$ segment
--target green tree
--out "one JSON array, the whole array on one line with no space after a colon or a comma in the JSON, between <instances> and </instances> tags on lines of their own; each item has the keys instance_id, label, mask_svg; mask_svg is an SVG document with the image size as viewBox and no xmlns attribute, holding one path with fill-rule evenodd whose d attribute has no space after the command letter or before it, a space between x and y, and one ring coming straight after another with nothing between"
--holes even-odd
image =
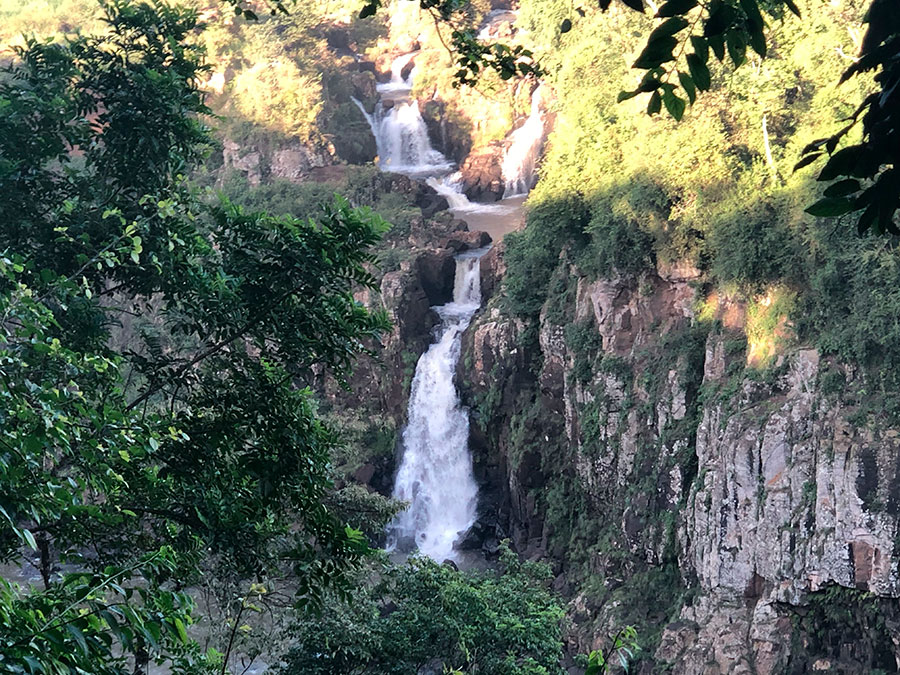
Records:
<instances>
[{"instance_id":1,"label":"green tree","mask_svg":"<svg viewBox=\"0 0 900 675\"><path fill-rule=\"evenodd\" d=\"M562 605L548 588L550 572L545 564L521 562L517 555L504 546L498 571L466 572L422 558L415 558L402 565L385 564L360 578L358 589L351 598L333 598L321 615L302 617L293 630L294 645L285 657L283 672L290 675L375 674L408 675L421 672L480 673L487 675L545 675L561 673L562 639L561 629Z\"/></svg>"},{"instance_id":2,"label":"green tree","mask_svg":"<svg viewBox=\"0 0 900 675\"><path fill-rule=\"evenodd\" d=\"M370 249L386 226L381 219L338 198L313 221L250 212L195 193L184 178L210 145L199 81L205 71L200 51L188 39L198 29L196 13L163 4L113 0L104 4L108 32L55 44L30 39L0 80L0 559L21 566L36 558L43 584L24 588L3 582L0 591L0 673L142 672L149 660L168 661L176 671L204 670L218 657L201 654L187 635L194 605L185 590L204 576L241 581L293 570L300 602L316 605L326 588L342 591L351 564L367 551L365 539L332 510L328 462L338 437L317 418L315 402L306 384L325 369L340 378L388 325L383 315L370 313L354 300L353 289L373 285Z\"/></svg>"}]
</instances>

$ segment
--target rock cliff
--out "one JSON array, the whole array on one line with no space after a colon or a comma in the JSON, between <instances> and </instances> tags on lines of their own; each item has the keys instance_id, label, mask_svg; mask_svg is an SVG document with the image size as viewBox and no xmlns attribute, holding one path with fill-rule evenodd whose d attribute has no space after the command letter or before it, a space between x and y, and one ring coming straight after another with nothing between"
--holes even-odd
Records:
<instances>
[{"instance_id":1,"label":"rock cliff","mask_svg":"<svg viewBox=\"0 0 900 675\"><path fill-rule=\"evenodd\" d=\"M672 266L639 276L590 279L568 262L564 251L555 276L556 292L551 293L535 323L511 317L498 294L468 331L462 362L471 370L460 374L473 415L473 444L484 483L503 496L499 528L508 530L521 552L558 560L557 588L570 595L574 652L600 647L617 625L636 623L642 636L641 672L705 673L896 672L900 632L896 602L900 589L895 550L900 510L900 433L882 420L863 416L838 386L857 377L852 369L823 360L817 351L798 345L778 347L763 366L745 336L746 313L738 302L719 301L714 312L704 311L694 270Z\"/></svg>"}]
</instances>

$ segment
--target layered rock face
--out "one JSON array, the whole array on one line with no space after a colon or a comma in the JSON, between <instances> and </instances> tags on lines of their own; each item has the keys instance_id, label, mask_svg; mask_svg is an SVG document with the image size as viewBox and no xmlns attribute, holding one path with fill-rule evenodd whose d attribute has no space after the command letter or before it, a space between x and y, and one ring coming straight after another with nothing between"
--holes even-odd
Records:
<instances>
[{"instance_id":1,"label":"layered rock face","mask_svg":"<svg viewBox=\"0 0 900 675\"><path fill-rule=\"evenodd\" d=\"M535 326L506 315L496 298L470 330L463 359L472 368L465 381L475 423L474 442L486 478L504 498L503 522L520 550L560 561L557 588L572 595L573 652L599 647L614 628L634 621L645 639L641 672L706 673L896 672L900 627L894 599L900 595L896 547L900 509L900 434L880 420L862 418L840 392L858 375L801 347L780 350L765 367L750 367L740 304L721 302L714 317L698 314L693 270L671 267L637 277L590 280L562 258L557 274L562 290L550 295Z\"/></svg>"}]
</instances>

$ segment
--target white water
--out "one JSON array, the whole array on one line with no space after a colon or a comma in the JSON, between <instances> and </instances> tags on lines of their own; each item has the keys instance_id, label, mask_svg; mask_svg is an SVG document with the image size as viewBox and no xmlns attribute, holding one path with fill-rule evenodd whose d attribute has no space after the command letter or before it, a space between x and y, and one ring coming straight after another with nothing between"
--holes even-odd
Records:
<instances>
[{"instance_id":1,"label":"white water","mask_svg":"<svg viewBox=\"0 0 900 675\"><path fill-rule=\"evenodd\" d=\"M461 405L454 379L460 352L461 337L481 303L479 261L485 250L468 251L457 256L453 302L434 308L442 320L434 341L417 363L408 406L408 423L402 434L402 456L393 495L411 505L388 526L388 549L408 552L414 549L436 560L457 559L454 545L476 521L477 492L468 445L469 428L468 411ZM497 240L521 221L521 198L501 204L478 204L470 202L463 192L461 175L444 155L432 147L416 101L408 96L413 86L412 71L406 79L403 74L414 54L406 54L393 60L391 81L377 86L382 97L372 114L367 112L361 102L353 99L367 120L376 139L379 169L422 178L447 200L453 212L483 221L479 230L495 226ZM533 131L532 117L513 136L513 143L504 163L504 174L521 176L515 179L526 193L533 183L534 165L539 148L519 150ZM519 156L532 164L521 171L512 167ZM532 115L541 112L533 101Z\"/></svg>"},{"instance_id":2,"label":"white water","mask_svg":"<svg viewBox=\"0 0 900 675\"><path fill-rule=\"evenodd\" d=\"M426 179L426 183L430 186L439 194L447 199L450 209L455 213L465 213L476 212L484 214L505 215L514 211L516 207L503 204L490 204L471 202L463 191L462 174L458 171L447 175L430 177Z\"/></svg>"},{"instance_id":3,"label":"white water","mask_svg":"<svg viewBox=\"0 0 900 675\"><path fill-rule=\"evenodd\" d=\"M477 507L477 488L472 471L472 462L467 443L469 432L468 411L462 407L453 381L460 352L460 338L481 303L480 278L480 257L486 249L464 252L457 257L453 302L435 308L442 321L434 343L419 359L412 385L408 409L408 423L402 435L403 455L393 493L396 498L410 503L409 508L400 514L389 527L388 548L406 550L417 547L420 553L439 561L456 558L454 543L474 524Z\"/></svg>"},{"instance_id":4,"label":"white water","mask_svg":"<svg viewBox=\"0 0 900 675\"><path fill-rule=\"evenodd\" d=\"M379 169L419 177L447 174L453 167L453 163L431 146L426 124L421 116L417 101L409 98L408 94L412 87L412 71L406 80L401 74L416 52L397 57L392 63L392 81L375 87L382 95L382 101L377 104L373 114L368 113L362 103L354 98L354 102L364 115L376 140ZM394 102L392 106L385 108L384 99Z\"/></svg>"},{"instance_id":5,"label":"white water","mask_svg":"<svg viewBox=\"0 0 900 675\"><path fill-rule=\"evenodd\" d=\"M512 142L506 153L502 163L502 172L505 184L504 199L526 195L534 185L537 179L536 167L543 147L544 131L544 121L541 109L541 86L538 86L532 94L530 114L525 123L513 132L510 137Z\"/></svg>"},{"instance_id":6,"label":"white water","mask_svg":"<svg viewBox=\"0 0 900 675\"><path fill-rule=\"evenodd\" d=\"M412 74L410 71L408 79L403 77L402 72L418 52L412 52L393 59L391 67L391 80L386 83L376 85L376 91L389 93L398 92L409 92L412 88L413 84L412 79Z\"/></svg>"}]
</instances>

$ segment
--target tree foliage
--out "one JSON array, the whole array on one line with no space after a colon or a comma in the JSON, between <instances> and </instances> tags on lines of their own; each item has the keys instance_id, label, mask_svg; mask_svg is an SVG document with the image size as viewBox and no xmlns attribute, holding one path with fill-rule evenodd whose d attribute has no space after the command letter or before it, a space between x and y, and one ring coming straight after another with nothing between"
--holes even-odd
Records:
<instances>
[{"instance_id":1,"label":"tree foliage","mask_svg":"<svg viewBox=\"0 0 900 675\"><path fill-rule=\"evenodd\" d=\"M295 645L286 655L283 673L294 675L366 674L399 675L428 672L481 673L488 675L547 675L560 673L562 608L547 586L550 571L544 564L520 562L517 555L504 546L499 572L459 572L453 567L417 557L400 566L386 563L373 572L375 581L361 579L358 592L350 599L334 599L321 616L309 616L297 623L294 633Z\"/></svg>"},{"instance_id":2,"label":"tree foliage","mask_svg":"<svg viewBox=\"0 0 900 675\"><path fill-rule=\"evenodd\" d=\"M347 566L368 550L363 537L324 506L330 487L327 461L338 437L316 417L315 402L305 383L323 369L346 375L355 357L387 327L384 316L366 311L353 297L354 289L372 285L370 248L386 227L381 219L338 198L313 220L270 216L196 194L183 178L210 144L199 81L205 71L200 51L187 39L197 28L197 14L162 4L114 0L105 4L108 32L53 44L30 39L0 78L0 454L0 557L20 566L35 558L43 586L0 585L0 672L123 672L157 658L179 671L201 670L210 662L187 637L194 604L184 590L205 574L241 579L292 569L297 575L299 601L316 604L327 586L340 590Z\"/></svg>"}]
</instances>

